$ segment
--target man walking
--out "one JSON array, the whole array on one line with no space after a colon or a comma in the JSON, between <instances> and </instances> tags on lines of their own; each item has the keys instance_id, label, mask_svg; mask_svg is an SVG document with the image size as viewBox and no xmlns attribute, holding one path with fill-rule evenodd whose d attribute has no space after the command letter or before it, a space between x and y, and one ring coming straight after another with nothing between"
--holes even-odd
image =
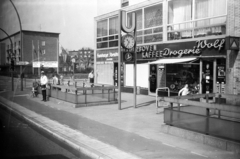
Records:
<instances>
[{"instance_id":1,"label":"man walking","mask_svg":"<svg viewBox=\"0 0 240 159\"><path fill-rule=\"evenodd\" d=\"M42 101L46 102L46 86L48 82L48 79L44 72L45 71L41 71L40 86L41 84L42 93L42 97L43 97Z\"/></svg>"}]
</instances>

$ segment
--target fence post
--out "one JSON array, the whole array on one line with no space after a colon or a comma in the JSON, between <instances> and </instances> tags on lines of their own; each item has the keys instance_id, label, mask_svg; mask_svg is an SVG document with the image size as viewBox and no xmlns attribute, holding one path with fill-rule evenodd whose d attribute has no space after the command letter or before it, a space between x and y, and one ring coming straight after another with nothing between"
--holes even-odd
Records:
<instances>
[{"instance_id":1,"label":"fence post","mask_svg":"<svg viewBox=\"0 0 240 159\"><path fill-rule=\"evenodd\" d=\"M87 90L85 90L85 103L87 106Z\"/></svg>"},{"instance_id":2,"label":"fence post","mask_svg":"<svg viewBox=\"0 0 240 159\"><path fill-rule=\"evenodd\" d=\"M83 88L86 87L85 86L85 82L83 82ZM85 92L85 90L83 89L83 95Z\"/></svg>"},{"instance_id":3,"label":"fence post","mask_svg":"<svg viewBox=\"0 0 240 159\"><path fill-rule=\"evenodd\" d=\"M92 95L94 93L93 86L94 88L94 84L91 84L92 91Z\"/></svg>"},{"instance_id":4,"label":"fence post","mask_svg":"<svg viewBox=\"0 0 240 159\"><path fill-rule=\"evenodd\" d=\"M115 88L113 88L113 99L115 102Z\"/></svg>"},{"instance_id":5,"label":"fence post","mask_svg":"<svg viewBox=\"0 0 240 159\"><path fill-rule=\"evenodd\" d=\"M77 92L77 88L75 87L76 88L75 93L75 103L77 106L78 102L78 97Z\"/></svg>"},{"instance_id":6,"label":"fence post","mask_svg":"<svg viewBox=\"0 0 240 159\"><path fill-rule=\"evenodd\" d=\"M208 108L206 108L206 121L205 134L209 135L209 123L210 109Z\"/></svg>"},{"instance_id":7,"label":"fence post","mask_svg":"<svg viewBox=\"0 0 240 159\"><path fill-rule=\"evenodd\" d=\"M218 118L221 118L221 110L218 110ZM218 98L218 104L220 104L221 93L220 95L219 93Z\"/></svg>"},{"instance_id":8,"label":"fence post","mask_svg":"<svg viewBox=\"0 0 240 159\"><path fill-rule=\"evenodd\" d=\"M108 89L108 102L110 102L110 89Z\"/></svg>"},{"instance_id":9,"label":"fence post","mask_svg":"<svg viewBox=\"0 0 240 159\"><path fill-rule=\"evenodd\" d=\"M103 88L102 90L102 98L104 98L104 89ZM103 85L102 85L102 88L105 86Z\"/></svg>"},{"instance_id":10,"label":"fence post","mask_svg":"<svg viewBox=\"0 0 240 159\"><path fill-rule=\"evenodd\" d=\"M171 101L170 106L170 113L171 111L170 116L170 126L172 126L173 116L173 103Z\"/></svg>"}]
</instances>

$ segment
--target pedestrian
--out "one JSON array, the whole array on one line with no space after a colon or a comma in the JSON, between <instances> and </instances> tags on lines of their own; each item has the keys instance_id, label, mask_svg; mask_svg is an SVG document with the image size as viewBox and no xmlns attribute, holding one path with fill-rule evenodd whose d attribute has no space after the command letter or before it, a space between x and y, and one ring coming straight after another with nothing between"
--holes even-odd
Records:
<instances>
[{"instance_id":1,"label":"pedestrian","mask_svg":"<svg viewBox=\"0 0 240 159\"><path fill-rule=\"evenodd\" d=\"M189 91L188 84L184 84L186 85L178 92L178 96L184 96L189 94L190 92Z\"/></svg>"},{"instance_id":2,"label":"pedestrian","mask_svg":"<svg viewBox=\"0 0 240 159\"><path fill-rule=\"evenodd\" d=\"M94 71L92 70L89 74L88 76L89 80L90 83L94 83L94 73L93 75Z\"/></svg>"},{"instance_id":3,"label":"pedestrian","mask_svg":"<svg viewBox=\"0 0 240 159\"><path fill-rule=\"evenodd\" d=\"M60 80L58 78L56 72L53 77L53 84L58 85L60 85Z\"/></svg>"},{"instance_id":4,"label":"pedestrian","mask_svg":"<svg viewBox=\"0 0 240 159\"><path fill-rule=\"evenodd\" d=\"M45 71L41 71L40 83L42 91L42 97L43 97L42 101L46 102L46 87L48 83L48 79L44 72Z\"/></svg>"},{"instance_id":5,"label":"pedestrian","mask_svg":"<svg viewBox=\"0 0 240 159\"><path fill-rule=\"evenodd\" d=\"M178 96L185 96L189 94L190 92L189 91L188 84L184 84L186 85L178 92ZM182 104L179 105L182 106ZM187 99L186 98L186 100L187 100Z\"/></svg>"}]
</instances>

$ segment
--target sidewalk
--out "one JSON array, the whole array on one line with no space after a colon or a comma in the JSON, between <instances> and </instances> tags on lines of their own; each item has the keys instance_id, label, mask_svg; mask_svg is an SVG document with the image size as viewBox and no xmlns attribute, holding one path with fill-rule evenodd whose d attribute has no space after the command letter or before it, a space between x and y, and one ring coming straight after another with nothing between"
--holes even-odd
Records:
<instances>
[{"instance_id":1,"label":"sidewalk","mask_svg":"<svg viewBox=\"0 0 240 159\"><path fill-rule=\"evenodd\" d=\"M74 108L60 101L50 99L48 102L42 102L40 98L32 98L30 95L30 90L25 89L24 91L16 91L14 94L14 98L11 98L11 92L4 92L0 94L0 96L5 96L0 98L0 101L22 115L26 116L27 120L36 124L43 129L53 134L58 138L64 141L74 148L79 150L86 155L92 158L117 158L121 159L128 158L130 159L139 158L200 158L236 159L240 156L235 154L205 145L190 141L163 133L161 133L161 126L163 124L163 108L159 108L158 113L156 115L155 98L154 96L137 95L137 108L133 108L133 94L126 93L122 93L122 109L118 111L118 104ZM94 124L102 124L100 127L107 129L106 131L117 133L120 133L127 138L120 139L111 135L106 139L101 140L101 137L93 137L71 128L71 126L64 125L36 113L25 108L26 104L31 105L32 103L36 103L38 107L51 108L56 111L60 111L72 114L77 116L82 120L87 119L96 123ZM128 145L126 144L135 146L128 149L124 148ZM119 144L114 145L115 142L110 140L116 140ZM18 105L24 105L24 108ZM133 141L129 141L130 138Z\"/></svg>"}]
</instances>

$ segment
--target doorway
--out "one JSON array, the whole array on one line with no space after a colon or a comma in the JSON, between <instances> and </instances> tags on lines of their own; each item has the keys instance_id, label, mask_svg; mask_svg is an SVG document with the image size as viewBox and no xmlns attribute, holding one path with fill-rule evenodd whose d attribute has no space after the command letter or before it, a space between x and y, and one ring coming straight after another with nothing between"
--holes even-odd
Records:
<instances>
[{"instance_id":1,"label":"doorway","mask_svg":"<svg viewBox=\"0 0 240 159\"><path fill-rule=\"evenodd\" d=\"M211 93L213 93L213 88L215 87L213 87L215 79L214 76L214 69L213 64L214 66L214 61L212 60L203 60L202 63L202 82L201 80L202 88L202 94Z\"/></svg>"},{"instance_id":2,"label":"doorway","mask_svg":"<svg viewBox=\"0 0 240 159\"><path fill-rule=\"evenodd\" d=\"M149 67L149 95L152 95L156 93L157 83L157 65L155 64L150 64Z\"/></svg>"}]
</instances>

